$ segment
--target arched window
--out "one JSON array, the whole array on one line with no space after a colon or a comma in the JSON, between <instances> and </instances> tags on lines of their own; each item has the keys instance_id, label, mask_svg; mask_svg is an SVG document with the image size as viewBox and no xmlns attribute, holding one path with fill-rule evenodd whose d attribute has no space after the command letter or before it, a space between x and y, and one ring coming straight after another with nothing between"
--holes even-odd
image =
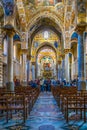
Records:
<instances>
[{"instance_id":1,"label":"arched window","mask_svg":"<svg viewBox=\"0 0 87 130\"><path fill-rule=\"evenodd\" d=\"M48 31L45 31L44 34L44 39L48 39L49 38L49 34Z\"/></svg>"}]
</instances>

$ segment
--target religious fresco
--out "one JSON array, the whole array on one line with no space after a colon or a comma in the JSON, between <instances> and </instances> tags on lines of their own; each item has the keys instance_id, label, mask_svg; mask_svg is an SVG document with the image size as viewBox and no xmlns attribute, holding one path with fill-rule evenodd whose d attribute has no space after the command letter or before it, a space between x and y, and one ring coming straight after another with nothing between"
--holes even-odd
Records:
<instances>
[{"instance_id":1,"label":"religious fresco","mask_svg":"<svg viewBox=\"0 0 87 130\"><path fill-rule=\"evenodd\" d=\"M77 3L78 7L77 5L78 11L78 23L85 23L86 21L86 1L85 0L81 1L83 0L78 0Z\"/></svg>"},{"instance_id":2,"label":"religious fresco","mask_svg":"<svg viewBox=\"0 0 87 130\"><path fill-rule=\"evenodd\" d=\"M49 62L50 63L44 62L43 65L43 69L47 71L51 70L51 63Z\"/></svg>"},{"instance_id":3,"label":"religious fresco","mask_svg":"<svg viewBox=\"0 0 87 130\"><path fill-rule=\"evenodd\" d=\"M29 0L29 2L36 5L37 6L53 6L59 2L62 2L62 0Z\"/></svg>"},{"instance_id":4,"label":"religious fresco","mask_svg":"<svg viewBox=\"0 0 87 130\"><path fill-rule=\"evenodd\" d=\"M3 18L4 14L4 12L2 6L0 6L0 20Z\"/></svg>"},{"instance_id":5,"label":"religious fresco","mask_svg":"<svg viewBox=\"0 0 87 130\"><path fill-rule=\"evenodd\" d=\"M43 77L51 78L53 74L54 60L51 56L44 55L46 56L43 55L42 59L40 61L42 73Z\"/></svg>"},{"instance_id":6,"label":"religious fresco","mask_svg":"<svg viewBox=\"0 0 87 130\"><path fill-rule=\"evenodd\" d=\"M37 48L41 43L48 42L52 44L55 48L58 48L58 44L60 44L60 42L58 36L53 32L49 30L44 30L46 31L39 32L34 38L33 43L33 47Z\"/></svg>"},{"instance_id":7,"label":"religious fresco","mask_svg":"<svg viewBox=\"0 0 87 130\"><path fill-rule=\"evenodd\" d=\"M43 63L50 63L54 60L55 63L56 59L55 61L56 57L56 56L54 51L50 48L45 47L39 52L38 57L38 63L42 62Z\"/></svg>"},{"instance_id":8,"label":"religious fresco","mask_svg":"<svg viewBox=\"0 0 87 130\"><path fill-rule=\"evenodd\" d=\"M78 9L79 13L86 13L86 5L84 0L83 2L80 0L78 0Z\"/></svg>"},{"instance_id":9,"label":"religious fresco","mask_svg":"<svg viewBox=\"0 0 87 130\"><path fill-rule=\"evenodd\" d=\"M9 16L13 15L14 11L14 0L3 0L3 3L5 11L5 15L8 16Z\"/></svg>"}]
</instances>

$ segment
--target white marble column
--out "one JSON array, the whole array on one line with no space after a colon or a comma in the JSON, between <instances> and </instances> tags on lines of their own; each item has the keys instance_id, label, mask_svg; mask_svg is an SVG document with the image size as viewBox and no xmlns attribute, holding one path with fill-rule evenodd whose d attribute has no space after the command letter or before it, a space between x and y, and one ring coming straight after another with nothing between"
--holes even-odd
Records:
<instances>
[{"instance_id":1,"label":"white marble column","mask_svg":"<svg viewBox=\"0 0 87 130\"><path fill-rule=\"evenodd\" d=\"M37 76L40 77L40 73L41 69L40 63L38 63L37 66Z\"/></svg>"},{"instance_id":2,"label":"white marble column","mask_svg":"<svg viewBox=\"0 0 87 130\"><path fill-rule=\"evenodd\" d=\"M65 54L65 78L68 83L69 81L69 54Z\"/></svg>"},{"instance_id":3,"label":"white marble column","mask_svg":"<svg viewBox=\"0 0 87 130\"><path fill-rule=\"evenodd\" d=\"M1 29L1 22L0 24L0 87L3 87L3 67L2 58L3 60L2 53L2 37L1 32L2 34Z\"/></svg>"},{"instance_id":4,"label":"white marble column","mask_svg":"<svg viewBox=\"0 0 87 130\"><path fill-rule=\"evenodd\" d=\"M27 63L27 58L26 54L23 54L23 82L26 83L27 81L27 71L26 67Z\"/></svg>"},{"instance_id":5,"label":"white marble column","mask_svg":"<svg viewBox=\"0 0 87 130\"><path fill-rule=\"evenodd\" d=\"M30 81L31 79L31 56L28 55L27 58L27 81Z\"/></svg>"},{"instance_id":6,"label":"white marble column","mask_svg":"<svg viewBox=\"0 0 87 130\"><path fill-rule=\"evenodd\" d=\"M7 62L7 78L8 76L7 89L9 91L14 91L14 87L13 76L13 33L10 31L8 32L7 33L8 37L7 35L8 45L8 49Z\"/></svg>"},{"instance_id":7,"label":"white marble column","mask_svg":"<svg viewBox=\"0 0 87 130\"><path fill-rule=\"evenodd\" d=\"M35 80L35 62L32 62L32 80Z\"/></svg>"},{"instance_id":8,"label":"white marble column","mask_svg":"<svg viewBox=\"0 0 87 130\"><path fill-rule=\"evenodd\" d=\"M61 80L61 61L58 61L58 80L62 81Z\"/></svg>"},{"instance_id":9,"label":"white marble column","mask_svg":"<svg viewBox=\"0 0 87 130\"><path fill-rule=\"evenodd\" d=\"M62 59L62 82L65 78L65 59Z\"/></svg>"}]
</instances>

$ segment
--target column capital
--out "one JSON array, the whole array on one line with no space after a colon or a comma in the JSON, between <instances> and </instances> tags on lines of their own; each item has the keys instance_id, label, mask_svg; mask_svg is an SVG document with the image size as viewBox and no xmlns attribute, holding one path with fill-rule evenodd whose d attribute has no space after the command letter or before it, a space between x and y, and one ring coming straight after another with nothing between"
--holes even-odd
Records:
<instances>
[{"instance_id":1,"label":"column capital","mask_svg":"<svg viewBox=\"0 0 87 130\"><path fill-rule=\"evenodd\" d=\"M60 56L63 60L65 58L65 54L63 52L61 55L60 53Z\"/></svg>"},{"instance_id":2,"label":"column capital","mask_svg":"<svg viewBox=\"0 0 87 130\"><path fill-rule=\"evenodd\" d=\"M80 35L82 35L86 28L86 25L77 25L75 29L76 32Z\"/></svg>"},{"instance_id":3,"label":"column capital","mask_svg":"<svg viewBox=\"0 0 87 130\"><path fill-rule=\"evenodd\" d=\"M28 49L21 49L20 52L20 54L28 54Z\"/></svg>"},{"instance_id":4,"label":"column capital","mask_svg":"<svg viewBox=\"0 0 87 130\"><path fill-rule=\"evenodd\" d=\"M58 60L58 64L60 65L61 64L61 60Z\"/></svg>"},{"instance_id":5,"label":"column capital","mask_svg":"<svg viewBox=\"0 0 87 130\"><path fill-rule=\"evenodd\" d=\"M31 60L31 55L27 55L27 59L30 60Z\"/></svg>"},{"instance_id":6,"label":"column capital","mask_svg":"<svg viewBox=\"0 0 87 130\"><path fill-rule=\"evenodd\" d=\"M32 62L32 65L35 65L36 63L37 62Z\"/></svg>"},{"instance_id":7,"label":"column capital","mask_svg":"<svg viewBox=\"0 0 87 130\"><path fill-rule=\"evenodd\" d=\"M64 50L64 54L69 54L67 53L71 52L71 49L67 49L69 48L65 49Z\"/></svg>"},{"instance_id":8,"label":"column capital","mask_svg":"<svg viewBox=\"0 0 87 130\"><path fill-rule=\"evenodd\" d=\"M7 25L4 25L2 29L4 33L10 37L14 35L16 32L15 28L11 25L9 24L5 24Z\"/></svg>"}]
</instances>

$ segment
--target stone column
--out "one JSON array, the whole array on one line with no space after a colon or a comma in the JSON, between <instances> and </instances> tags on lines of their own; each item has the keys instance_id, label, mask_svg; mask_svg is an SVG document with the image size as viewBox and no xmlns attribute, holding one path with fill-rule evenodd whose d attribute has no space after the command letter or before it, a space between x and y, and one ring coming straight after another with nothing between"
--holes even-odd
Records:
<instances>
[{"instance_id":1,"label":"stone column","mask_svg":"<svg viewBox=\"0 0 87 130\"><path fill-rule=\"evenodd\" d=\"M27 81L31 80L30 77L31 65L30 63L31 57L29 54L27 57Z\"/></svg>"},{"instance_id":2,"label":"stone column","mask_svg":"<svg viewBox=\"0 0 87 130\"><path fill-rule=\"evenodd\" d=\"M26 86L27 84L27 57L28 49L22 49L20 53L22 56L22 76L23 74L22 79L23 85Z\"/></svg>"},{"instance_id":3,"label":"stone column","mask_svg":"<svg viewBox=\"0 0 87 130\"><path fill-rule=\"evenodd\" d=\"M84 72L86 83L86 91L87 89L87 32L85 32L84 35L84 63L85 61L84 66Z\"/></svg>"},{"instance_id":4,"label":"stone column","mask_svg":"<svg viewBox=\"0 0 87 130\"><path fill-rule=\"evenodd\" d=\"M36 55L36 63L35 72L35 76L37 79L38 75L38 59Z\"/></svg>"},{"instance_id":5,"label":"stone column","mask_svg":"<svg viewBox=\"0 0 87 130\"><path fill-rule=\"evenodd\" d=\"M65 72L64 70L65 74L64 72L66 81L67 82L71 81L70 80L69 67L69 52L71 52L71 49L67 48L68 49L64 49L65 59Z\"/></svg>"},{"instance_id":6,"label":"stone column","mask_svg":"<svg viewBox=\"0 0 87 130\"><path fill-rule=\"evenodd\" d=\"M58 80L62 81L61 80L61 62L62 61L58 60Z\"/></svg>"},{"instance_id":7,"label":"stone column","mask_svg":"<svg viewBox=\"0 0 87 130\"><path fill-rule=\"evenodd\" d=\"M63 54L62 59L62 80L66 79L65 78L65 56Z\"/></svg>"},{"instance_id":8,"label":"stone column","mask_svg":"<svg viewBox=\"0 0 87 130\"><path fill-rule=\"evenodd\" d=\"M35 80L35 62L32 62L32 80Z\"/></svg>"},{"instance_id":9,"label":"stone column","mask_svg":"<svg viewBox=\"0 0 87 130\"><path fill-rule=\"evenodd\" d=\"M26 83L27 81L27 72L26 68L27 60L26 54L23 53L23 82Z\"/></svg>"},{"instance_id":10,"label":"stone column","mask_svg":"<svg viewBox=\"0 0 87 130\"><path fill-rule=\"evenodd\" d=\"M22 83L23 79L23 58L21 52L20 54L20 80Z\"/></svg>"},{"instance_id":11,"label":"stone column","mask_svg":"<svg viewBox=\"0 0 87 130\"><path fill-rule=\"evenodd\" d=\"M56 69L55 70L57 80L58 78L58 62L56 62Z\"/></svg>"},{"instance_id":12,"label":"stone column","mask_svg":"<svg viewBox=\"0 0 87 130\"><path fill-rule=\"evenodd\" d=\"M83 37L83 33L85 29L85 26L77 26L76 30L78 34L78 90L85 90L86 88L86 84L84 80L84 50Z\"/></svg>"},{"instance_id":13,"label":"stone column","mask_svg":"<svg viewBox=\"0 0 87 130\"><path fill-rule=\"evenodd\" d=\"M69 81L69 54L65 54L65 78L68 83Z\"/></svg>"},{"instance_id":14,"label":"stone column","mask_svg":"<svg viewBox=\"0 0 87 130\"><path fill-rule=\"evenodd\" d=\"M14 87L13 76L13 34L12 30L8 30L10 31L7 31L7 34L8 38L7 36L8 44L8 49L7 62L7 78L8 76L7 89L9 91L14 91Z\"/></svg>"},{"instance_id":15,"label":"stone column","mask_svg":"<svg viewBox=\"0 0 87 130\"><path fill-rule=\"evenodd\" d=\"M0 30L0 87L3 87L3 64L2 59L3 61L2 50L2 40L1 29ZM1 28L1 24L0 23L0 28Z\"/></svg>"}]
</instances>

